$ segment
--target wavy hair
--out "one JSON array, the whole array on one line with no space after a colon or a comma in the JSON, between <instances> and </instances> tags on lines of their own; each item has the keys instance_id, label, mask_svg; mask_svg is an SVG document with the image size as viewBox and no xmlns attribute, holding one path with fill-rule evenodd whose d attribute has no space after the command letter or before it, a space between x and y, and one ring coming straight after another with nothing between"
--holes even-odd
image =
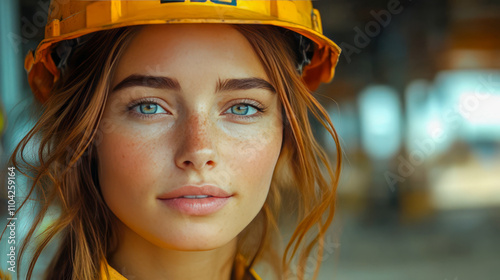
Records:
<instances>
[{"instance_id":1,"label":"wavy hair","mask_svg":"<svg viewBox=\"0 0 500 280\"><path fill-rule=\"evenodd\" d=\"M110 81L122 53L140 27L123 28L97 32L81 47L77 48L70 56L64 75L56 84L50 97L44 105L42 114L35 125L17 146L10 160L17 170L31 179L32 183L27 197L21 205L34 198L38 203L39 209L20 251L19 264L30 243L35 245L27 273L27 280L32 278L35 264L46 246L58 237L58 250L46 272L45 279L55 280L100 279L102 263L116 247L117 234L114 230L114 222L116 218L107 206L101 194L97 174L96 147L103 133L99 129L110 86ZM244 279L245 270L250 270L260 261L270 263L278 277L288 277L292 271L299 280L306 277L306 262L316 247L316 264L313 279L317 278L322 258L325 235L334 217L336 190L340 173L341 155L338 138L329 116L307 88L296 69L296 60L291 32L278 27L259 25L234 25L233 27L247 38L265 69L271 83L276 88L282 107L284 134L281 152L274 172L269 195L260 213L238 237L238 253L249 261L242 267L233 267L233 276L237 279ZM297 226L284 251L272 245L275 238L279 238L278 224L280 209L284 208L285 197L287 202L296 205ZM331 165L328 156L314 138L309 119L310 114L331 134L337 148L335 167ZM37 143L36 164L30 164L30 159L24 158L33 143ZM45 229L40 226L52 208L58 209L57 214ZM291 269L293 258L298 258L298 267Z\"/></svg>"}]
</instances>

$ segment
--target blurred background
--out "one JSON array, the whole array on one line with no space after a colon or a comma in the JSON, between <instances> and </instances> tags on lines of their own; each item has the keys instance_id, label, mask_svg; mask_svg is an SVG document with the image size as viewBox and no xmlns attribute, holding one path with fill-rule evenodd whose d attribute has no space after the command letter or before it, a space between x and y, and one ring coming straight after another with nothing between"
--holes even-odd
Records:
<instances>
[{"instance_id":1,"label":"blurred background","mask_svg":"<svg viewBox=\"0 0 500 280\"><path fill-rule=\"evenodd\" d=\"M335 222L327 236L325 255L320 279L378 280L401 279L429 280L500 279L500 0L437 0L433 1L389 0L316 0L313 5L321 11L325 33L343 49L333 82L320 88L315 95L329 111L342 142L344 167L339 188ZM0 128L3 132L0 147L1 160L4 165L15 145L33 124L27 107L33 100L23 67L24 56L29 49L34 49L43 36L48 0L0 0L0 67L1 109ZM332 142L318 124L314 123L318 137L332 156L336 153ZM0 207L7 208L3 189ZM2 267L4 267L4 248L2 243Z\"/></svg>"}]
</instances>

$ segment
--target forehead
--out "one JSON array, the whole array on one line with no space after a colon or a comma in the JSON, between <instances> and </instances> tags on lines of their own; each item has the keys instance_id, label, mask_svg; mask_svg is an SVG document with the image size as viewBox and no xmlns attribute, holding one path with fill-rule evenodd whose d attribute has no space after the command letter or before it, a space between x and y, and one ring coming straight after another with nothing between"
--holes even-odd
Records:
<instances>
[{"instance_id":1,"label":"forehead","mask_svg":"<svg viewBox=\"0 0 500 280\"><path fill-rule=\"evenodd\" d=\"M187 79L236 78L257 77L266 79L265 71L259 59L247 39L239 32L229 25L221 24L167 24L165 25L152 25L143 27L132 40L119 61L115 75L114 81L120 80L129 75L136 74L157 75L170 76L180 80Z\"/></svg>"}]
</instances>

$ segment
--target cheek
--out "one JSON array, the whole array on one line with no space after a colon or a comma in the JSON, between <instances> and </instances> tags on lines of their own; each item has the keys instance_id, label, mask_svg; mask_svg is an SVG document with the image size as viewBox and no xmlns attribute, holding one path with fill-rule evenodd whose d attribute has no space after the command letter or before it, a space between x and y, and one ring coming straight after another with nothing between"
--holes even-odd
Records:
<instances>
[{"instance_id":1,"label":"cheek","mask_svg":"<svg viewBox=\"0 0 500 280\"><path fill-rule=\"evenodd\" d=\"M257 134L250 138L238 141L231 141L231 143L226 143L225 147L230 147L229 149L225 149L224 158L228 168L233 174L233 178L237 178L233 184L239 184L239 191L244 194L249 195L263 202L267 196L275 167L280 153L282 141L282 125L274 125L262 130Z\"/></svg>"},{"instance_id":2,"label":"cheek","mask_svg":"<svg viewBox=\"0 0 500 280\"><path fill-rule=\"evenodd\" d=\"M116 202L131 204L140 197L145 197L158 176L162 161L156 159L162 156L164 152L155 148L154 141L150 136L141 137L140 139L135 138L129 133L120 133L120 131L116 131L111 133L106 134L103 140L97 148L99 163L99 180L104 198L108 204L113 204Z\"/></svg>"},{"instance_id":3,"label":"cheek","mask_svg":"<svg viewBox=\"0 0 500 280\"><path fill-rule=\"evenodd\" d=\"M256 180L268 178L272 173L278 155L277 150L279 153L279 146L273 145L274 140L267 143L257 142L251 143L243 143L240 145L233 145L231 156L226 157L227 161L230 165L230 169L236 172L236 174L240 174L248 180Z\"/></svg>"}]
</instances>

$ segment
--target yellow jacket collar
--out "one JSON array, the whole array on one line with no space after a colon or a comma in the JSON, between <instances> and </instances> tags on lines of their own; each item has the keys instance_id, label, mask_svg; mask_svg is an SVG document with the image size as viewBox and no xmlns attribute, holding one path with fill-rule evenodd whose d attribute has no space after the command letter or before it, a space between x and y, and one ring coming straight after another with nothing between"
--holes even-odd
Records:
<instances>
[{"instance_id":1,"label":"yellow jacket collar","mask_svg":"<svg viewBox=\"0 0 500 280\"><path fill-rule=\"evenodd\" d=\"M129 280L126 278L108 264L106 260L102 263L101 268L101 280ZM250 276L249 280L262 280L256 273L252 268L250 271ZM107 277L106 272L106 267L107 267L109 274L110 278ZM242 260L242 258L237 258L237 260Z\"/></svg>"}]
</instances>

